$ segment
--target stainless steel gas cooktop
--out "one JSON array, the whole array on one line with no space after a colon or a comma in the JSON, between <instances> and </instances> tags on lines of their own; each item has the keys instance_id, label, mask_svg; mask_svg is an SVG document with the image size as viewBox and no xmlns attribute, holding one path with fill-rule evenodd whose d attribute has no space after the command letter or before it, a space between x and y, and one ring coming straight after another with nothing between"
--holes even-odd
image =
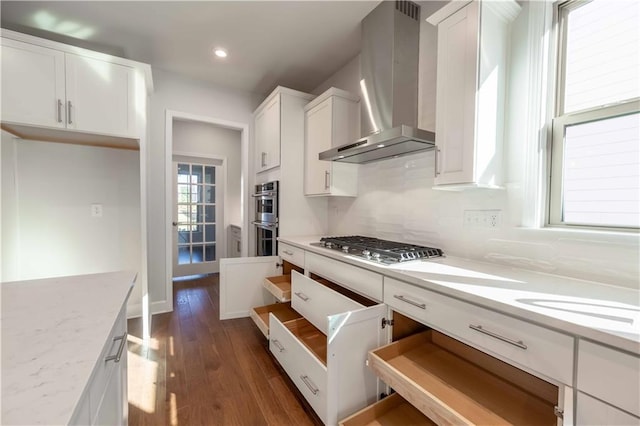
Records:
<instances>
[{"instance_id":1,"label":"stainless steel gas cooktop","mask_svg":"<svg viewBox=\"0 0 640 426\"><path fill-rule=\"evenodd\" d=\"M318 243L311 244L329 249L337 250L369 260L385 264L391 264L414 260L443 257L444 255L441 249L378 239L369 237L359 236L344 236L340 237L322 237Z\"/></svg>"}]
</instances>

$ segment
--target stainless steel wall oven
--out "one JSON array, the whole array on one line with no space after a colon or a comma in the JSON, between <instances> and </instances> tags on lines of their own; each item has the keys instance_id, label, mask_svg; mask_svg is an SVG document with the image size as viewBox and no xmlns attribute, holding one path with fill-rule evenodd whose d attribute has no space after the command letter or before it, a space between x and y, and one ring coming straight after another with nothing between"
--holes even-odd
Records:
<instances>
[{"instance_id":1,"label":"stainless steel wall oven","mask_svg":"<svg viewBox=\"0 0 640 426\"><path fill-rule=\"evenodd\" d=\"M256 231L256 256L272 256L277 254L278 218L278 199L279 181L274 181L256 185L253 196L255 204L255 220L253 221Z\"/></svg>"}]
</instances>

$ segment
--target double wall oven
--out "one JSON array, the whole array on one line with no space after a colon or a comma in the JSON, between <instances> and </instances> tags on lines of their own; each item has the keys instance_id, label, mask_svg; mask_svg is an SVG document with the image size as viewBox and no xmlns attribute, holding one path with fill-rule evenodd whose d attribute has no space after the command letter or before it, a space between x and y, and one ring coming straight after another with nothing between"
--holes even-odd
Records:
<instances>
[{"instance_id":1,"label":"double wall oven","mask_svg":"<svg viewBox=\"0 0 640 426\"><path fill-rule=\"evenodd\" d=\"M256 185L253 195L255 206L255 218L253 222L256 232L256 256L272 256L277 254L278 218L278 199L279 181L274 181Z\"/></svg>"}]
</instances>

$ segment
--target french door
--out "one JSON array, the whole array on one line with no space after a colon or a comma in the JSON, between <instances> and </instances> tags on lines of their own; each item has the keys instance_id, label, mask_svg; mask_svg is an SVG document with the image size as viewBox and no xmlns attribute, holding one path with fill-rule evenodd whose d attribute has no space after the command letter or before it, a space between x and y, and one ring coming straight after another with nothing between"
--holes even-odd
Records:
<instances>
[{"instance_id":1,"label":"french door","mask_svg":"<svg viewBox=\"0 0 640 426\"><path fill-rule=\"evenodd\" d=\"M224 187L221 183L221 164L215 164L195 163L183 161L173 161L174 182L173 259L173 277L213 273L219 271L219 258L226 254L219 252L225 248L220 237L223 230L222 209L223 192Z\"/></svg>"}]
</instances>

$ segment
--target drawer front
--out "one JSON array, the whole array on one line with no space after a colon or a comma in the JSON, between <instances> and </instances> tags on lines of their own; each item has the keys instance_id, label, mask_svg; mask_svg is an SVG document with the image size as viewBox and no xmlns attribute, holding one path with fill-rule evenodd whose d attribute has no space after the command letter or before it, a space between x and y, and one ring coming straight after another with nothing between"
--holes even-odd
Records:
<instances>
[{"instance_id":1,"label":"drawer front","mask_svg":"<svg viewBox=\"0 0 640 426\"><path fill-rule=\"evenodd\" d=\"M301 274L296 271L292 271L292 307L326 335L328 326L328 316L354 310L362 309L363 305L333 290L332 290Z\"/></svg>"},{"instance_id":2,"label":"drawer front","mask_svg":"<svg viewBox=\"0 0 640 426\"><path fill-rule=\"evenodd\" d=\"M408 315L434 328L490 353L508 362L523 366L566 384L572 385L573 373L573 337L523 321L396 280L385 278L384 301L395 310Z\"/></svg>"},{"instance_id":3,"label":"drawer front","mask_svg":"<svg viewBox=\"0 0 640 426\"><path fill-rule=\"evenodd\" d=\"M270 315L270 339L269 344L270 350L320 418L326 423L327 413L327 369L275 316Z\"/></svg>"},{"instance_id":4,"label":"drawer front","mask_svg":"<svg viewBox=\"0 0 640 426\"><path fill-rule=\"evenodd\" d=\"M383 301L383 280L382 275L312 253L306 253L305 267L308 271L321 276L376 301Z\"/></svg>"},{"instance_id":5,"label":"drawer front","mask_svg":"<svg viewBox=\"0 0 640 426\"><path fill-rule=\"evenodd\" d=\"M270 332L269 337L269 349L289 376L293 376L297 370L294 364L296 358L295 353L300 342L295 337L273 314L269 314L269 328Z\"/></svg>"},{"instance_id":6,"label":"drawer front","mask_svg":"<svg viewBox=\"0 0 640 426\"><path fill-rule=\"evenodd\" d=\"M301 249L292 246L284 243L278 243L278 250L279 254L282 259L299 267L304 268L305 266L305 251Z\"/></svg>"},{"instance_id":7,"label":"drawer front","mask_svg":"<svg viewBox=\"0 0 640 426\"><path fill-rule=\"evenodd\" d=\"M116 366L116 359L105 360L109 357L113 357L117 355L121 345L125 345L122 350L121 357L127 357L126 318L126 305L125 303L116 321L110 336L108 338L94 370L94 374L89 387L89 403L92 419L96 412L97 408L99 407L104 394L109 378ZM124 362L121 359L117 362Z\"/></svg>"},{"instance_id":8,"label":"drawer front","mask_svg":"<svg viewBox=\"0 0 640 426\"><path fill-rule=\"evenodd\" d=\"M633 416L603 402L582 393L578 391L577 402L576 424L581 425L621 425L637 426L640 422L640 418Z\"/></svg>"},{"instance_id":9,"label":"drawer front","mask_svg":"<svg viewBox=\"0 0 640 426\"><path fill-rule=\"evenodd\" d=\"M640 417L640 386L639 382L640 372L640 357L625 353L590 342L581 340L579 344L578 355L578 369L577 386L579 390L599 398L636 415Z\"/></svg>"}]
</instances>

